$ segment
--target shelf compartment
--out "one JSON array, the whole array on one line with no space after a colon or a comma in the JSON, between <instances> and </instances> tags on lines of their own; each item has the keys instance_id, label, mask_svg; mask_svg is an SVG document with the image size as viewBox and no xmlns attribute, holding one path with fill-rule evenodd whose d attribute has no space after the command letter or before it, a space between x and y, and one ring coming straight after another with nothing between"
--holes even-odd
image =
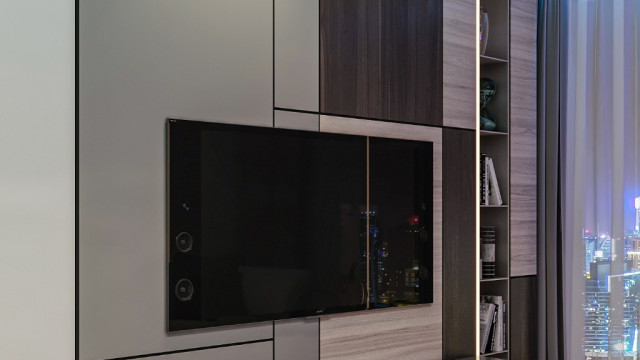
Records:
<instances>
[{"instance_id":1,"label":"shelf compartment","mask_svg":"<svg viewBox=\"0 0 640 360\"><path fill-rule=\"evenodd\" d=\"M510 334L510 328L509 315L510 311L509 296L509 281L494 281L490 282L480 282L480 295L495 295L502 296L503 302L507 304L505 315L507 320L506 323L506 339L507 349L499 352L495 352L483 354L480 356L493 356L505 354L508 357L508 350Z\"/></svg>"},{"instance_id":2,"label":"shelf compartment","mask_svg":"<svg viewBox=\"0 0 640 360\"><path fill-rule=\"evenodd\" d=\"M480 138L480 152L493 159L493 163L498 181L498 186L502 200L502 205L481 205L482 209L494 208L498 209L503 208L508 208L509 202L509 136L487 136Z\"/></svg>"},{"instance_id":3,"label":"shelf compartment","mask_svg":"<svg viewBox=\"0 0 640 360\"><path fill-rule=\"evenodd\" d=\"M485 209L480 213L480 226L495 226L496 231L495 252L496 272L494 278L481 279L482 282L497 282L493 279L508 279L509 275L509 221L508 212ZM479 237L477 241L482 242Z\"/></svg>"},{"instance_id":4,"label":"shelf compartment","mask_svg":"<svg viewBox=\"0 0 640 360\"><path fill-rule=\"evenodd\" d=\"M481 137L480 148L480 152L493 159L493 161L499 188L503 203L502 205L482 205L482 209L489 208L507 208L509 203L510 194L509 157L509 136L488 136L486 137Z\"/></svg>"},{"instance_id":5,"label":"shelf compartment","mask_svg":"<svg viewBox=\"0 0 640 360\"><path fill-rule=\"evenodd\" d=\"M496 63L498 64L493 64L482 66L480 70L480 78L488 78L494 81L496 85L496 93L487 106L488 110L494 115L496 123L496 128L494 132L508 133L509 129L509 66L505 63Z\"/></svg>"},{"instance_id":6,"label":"shelf compartment","mask_svg":"<svg viewBox=\"0 0 640 360\"><path fill-rule=\"evenodd\" d=\"M501 59L508 59L509 55L509 18L509 1L499 0L481 0L480 5L487 10L489 21L489 36L486 51L484 56Z\"/></svg>"}]
</instances>

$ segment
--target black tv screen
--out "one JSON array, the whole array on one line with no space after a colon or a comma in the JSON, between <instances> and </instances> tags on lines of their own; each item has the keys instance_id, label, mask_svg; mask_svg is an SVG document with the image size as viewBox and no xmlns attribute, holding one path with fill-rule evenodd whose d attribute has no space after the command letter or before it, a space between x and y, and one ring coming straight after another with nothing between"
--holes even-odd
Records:
<instances>
[{"instance_id":1,"label":"black tv screen","mask_svg":"<svg viewBox=\"0 0 640 360\"><path fill-rule=\"evenodd\" d=\"M168 330L173 331L227 325L432 302L433 293L432 262L432 144L423 142L178 120L168 120Z\"/></svg>"}]
</instances>

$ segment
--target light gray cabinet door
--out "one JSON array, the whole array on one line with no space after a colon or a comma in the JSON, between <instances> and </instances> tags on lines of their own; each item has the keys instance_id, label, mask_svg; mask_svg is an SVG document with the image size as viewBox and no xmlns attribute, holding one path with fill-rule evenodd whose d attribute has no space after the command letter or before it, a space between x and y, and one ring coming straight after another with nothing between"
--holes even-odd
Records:
<instances>
[{"instance_id":1,"label":"light gray cabinet door","mask_svg":"<svg viewBox=\"0 0 640 360\"><path fill-rule=\"evenodd\" d=\"M314 131L319 131L319 114L305 113L299 112L275 110L274 113L274 127L299 130Z\"/></svg>"},{"instance_id":2,"label":"light gray cabinet door","mask_svg":"<svg viewBox=\"0 0 640 360\"><path fill-rule=\"evenodd\" d=\"M271 0L108 0L80 0L80 115L110 115L110 121L129 121L147 125L147 120L153 118L162 125L165 117L174 117L223 122L270 126L272 122L273 92L273 4Z\"/></svg>"},{"instance_id":3,"label":"light gray cabinet door","mask_svg":"<svg viewBox=\"0 0 640 360\"><path fill-rule=\"evenodd\" d=\"M152 360L273 360L273 342L269 341L270 342L264 342L242 345L226 347L182 353L149 357L145 359Z\"/></svg>"},{"instance_id":4,"label":"light gray cabinet door","mask_svg":"<svg viewBox=\"0 0 640 360\"><path fill-rule=\"evenodd\" d=\"M296 319L290 320L276 321L274 325L274 348L275 360L319 360L320 341L319 334L320 326L319 319Z\"/></svg>"},{"instance_id":5,"label":"light gray cabinet door","mask_svg":"<svg viewBox=\"0 0 640 360\"><path fill-rule=\"evenodd\" d=\"M274 69L275 93L275 106L281 108L319 112L319 0L275 0L274 4L275 18L274 28L275 32L274 45L275 65Z\"/></svg>"},{"instance_id":6,"label":"light gray cabinet door","mask_svg":"<svg viewBox=\"0 0 640 360\"><path fill-rule=\"evenodd\" d=\"M79 37L79 112L79 318L80 360L104 359L272 338L272 323L225 327L172 335L166 333L166 179L166 119L171 117L268 126L273 124L273 2L268 0L82 0L79 5L80 26Z\"/></svg>"}]
</instances>

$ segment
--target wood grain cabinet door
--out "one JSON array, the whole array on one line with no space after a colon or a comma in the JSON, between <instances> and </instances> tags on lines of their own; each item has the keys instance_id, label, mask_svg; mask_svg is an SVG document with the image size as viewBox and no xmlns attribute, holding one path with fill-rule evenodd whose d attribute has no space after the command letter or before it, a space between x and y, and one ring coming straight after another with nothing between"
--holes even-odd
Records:
<instances>
[{"instance_id":1,"label":"wood grain cabinet door","mask_svg":"<svg viewBox=\"0 0 640 360\"><path fill-rule=\"evenodd\" d=\"M327 114L404 122L429 125L442 125L442 0L320 0L320 100L321 112Z\"/></svg>"},{"instance_id":2,"label":"wood grain cabinet door","mask_svg":"<svg viewBox=\"0 0 640 360\"><path fill-rule=\"evenodd\" d=\"M511 268L511 276L535 275L537 271L537 161L536 155L537 137L537 124L536 99L537 89L536 58L537 0L511 0L510 82L511 99L510 148L511 165L510 190Z\"/></svg>"}]
</instances>

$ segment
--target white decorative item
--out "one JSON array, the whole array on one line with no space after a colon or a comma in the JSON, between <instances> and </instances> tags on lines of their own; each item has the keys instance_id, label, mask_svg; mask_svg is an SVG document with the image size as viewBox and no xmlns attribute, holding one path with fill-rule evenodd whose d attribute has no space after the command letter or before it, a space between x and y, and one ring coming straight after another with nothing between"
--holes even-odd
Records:
<instances>
[{"instance_id":1,"label":"white decorative item","mask_svg":"<svg viewBox=\"0 0 640 360\"><path fill-rule=\"evenodd\" d=\"M489 20L487 11L481 6L480 13L480 17L479 21L480 25L480 55L485 55L486 50L489 36Z\"/></svg>"}]
</instances>

